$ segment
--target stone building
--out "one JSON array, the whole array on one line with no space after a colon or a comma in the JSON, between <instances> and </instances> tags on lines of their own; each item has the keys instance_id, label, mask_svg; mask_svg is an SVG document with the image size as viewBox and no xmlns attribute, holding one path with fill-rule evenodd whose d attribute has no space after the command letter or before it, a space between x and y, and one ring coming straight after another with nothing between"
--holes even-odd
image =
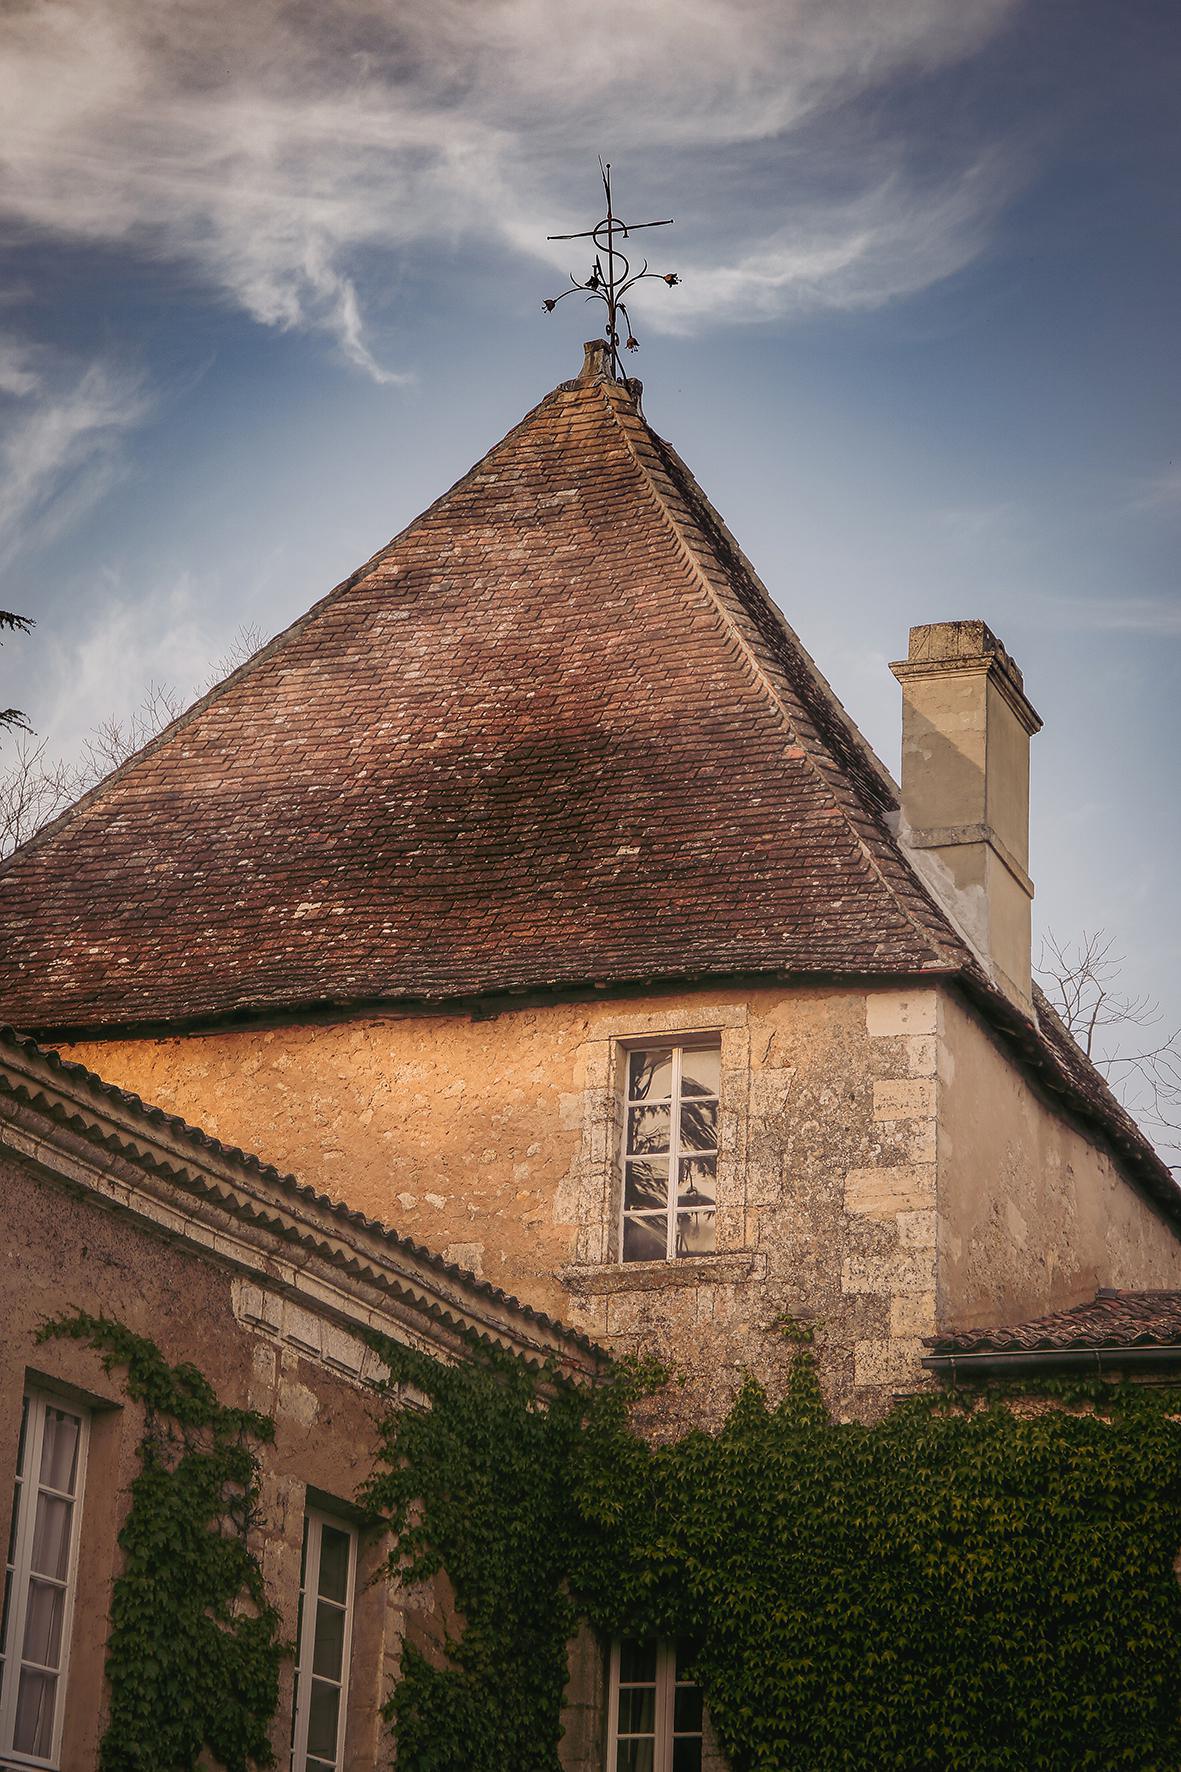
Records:
<instances>
[{"instance_id":1,"label":"stone building","mask_svg":"<svg viewBox=\"0 0 1181 1772\"><path fill-rule=\"evenodd\" d=\"M437 1248L432 1281L486 1302L509 1338L556 1337L566 1351L657 1349L687 1375L670 1422L717 1422L746 1369L778 1389L788 1351L769 1328L785 1314L814 1323L826 1393L839 1413L872 1417L956 1351L955 1338L1073 1309L1097 1292L1181 1289L1181 1198L1168 1170L1058 1022L1030 978L1029 745L1040 724L1015 663L981 621L913 627L904 662L901 786L874 756L684 465L642 416L639 384L612 379L602 347L589 345L581 376L561 385L408 529L0 869L0 1015L117 1085L300 1177L320 1202L345 1201L384 1249ZM202 1330L173 1306L165 1321L185 1349ZM298 1479L335 1493L331 1474Z\"/></svg>"}]
</instances>

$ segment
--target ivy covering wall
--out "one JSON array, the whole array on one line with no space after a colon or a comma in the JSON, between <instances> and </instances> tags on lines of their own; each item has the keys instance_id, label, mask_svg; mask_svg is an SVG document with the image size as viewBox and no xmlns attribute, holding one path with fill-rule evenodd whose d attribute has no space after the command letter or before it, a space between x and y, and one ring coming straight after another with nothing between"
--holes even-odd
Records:
<instances>
[{"instance_id":1,"label":"ivy covering wall","mask_svg":"<svg viewBox=\"0 0 1181 1772\"><path fill-rule=\"evenodd\" d=\"M392 1374L426 1389L434 1404L428 1413L390 1412L383 1427L380 1469L366 1498L394 1521L397 1565L411 1581L447 1571L461 1618L437 1667L409 1647L390 1709L403 1772L556 1772L566 1640L580 1614L605 1634L686 1634L700 1643L695 1668L733 1772L915 1772L1078 1772L1084 1768L1171 1772L1181 1765L1181 1592L1174 1570L1181 1533L1181 1394L1126 1384L1028 1399L922 1396L899 1405L876 1427L832 1422L823 1405L810 1350L799 1349L790 1394L776 1407L748 1380L721 1431L652 1446L631 1431L631 1406L661 1382L654 1371L628 1367L593 1397L561 1388L545 1409L541 1382L501 1359L447 1368L387 1345Z\"/></svg>"},{"instance_id":2,"label":"ivy covering wall","mask_svg":"<svg viewBox=\"0 0 1181 1772\"><path fill-rule=\"evenodd\" d=\"M274 1438L270 1417L221 1405L208 1381L192 1364L169 1365L154 1343L110 1319L77 1312L43 1324L38 1340L68 1338L84 1342L101 1354L106 1371L122 1370L126 1395L145 1409L139 1471L131 1486L130 1505L119 1538L124 1562L113 1589L106 1670L111 1709L100 1749L100 1772L192 1772L205 1750L229 1772L274 1764L268 1733L278 1704L279 1672L287 1647L281 1639L278 1614L267 1600L260 1566L250 1541L259 1495L258 1445Z\"/></svg>"},{"instance_id":3,"label":"ivy covering wall","mask_svg":"<svg viewBox=\"0 0 1181 1772\"><path fill-rule=\"evenodd\" d=\"M633 1411L667 1380L656 1367L627 1364L592 1392L485 1351L451 1366L392 1343L378 1342L392 1375L377 1434L375 1474L358 1499L392 1526L391 1576L410 1583L448 1578L455 1622L436 1654L408 1642L388 1707L401 1772L557 1772L568 1642L582 1617L603 1634L689 1636L715 1728L734 1772L1078 1772L1084 1768L1174 1772L1181 1764L1181 1592L1175 1571L1181 1527L1181 1391L1123 1384L1015 1397L930 1394L904 1402L872 1428L829 1419L809 1348L799 1345L788 1395L776 1406L748 1379L721 1430L656 1444L633 1430ZM114 1589L107 1669L111 1706L101 1772L192 1772L204 1752L232 1772L268 1766L284 1644L250 1539L259 1497L258 1447L274 1435L268 1417L224 1407L195 1367L169 1365L152 1343L110 1320L76 1313L44 1325L41 1338L72 1337L96 1349L146 1413L139 1466L120 1540L125 1559ZM428 1393L428 1409L402 1407L403 1380Z\"/></svg>"}]
</instances>

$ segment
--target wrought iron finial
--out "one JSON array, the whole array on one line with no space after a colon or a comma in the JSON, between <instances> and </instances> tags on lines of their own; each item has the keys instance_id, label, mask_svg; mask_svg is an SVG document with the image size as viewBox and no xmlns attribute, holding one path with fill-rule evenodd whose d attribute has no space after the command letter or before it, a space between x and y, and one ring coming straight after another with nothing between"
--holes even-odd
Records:
<instances>
[{"instance_id":1,"label":"wrought iron finial","mask_svg":"<svg viewBox=\"0 0 1181 1772\"><path fill-rule=\"evenodd\" d=\"M606 202L606 215L591 229L580 233L549 236L551 240L592 240L596 253L590 276L581 283L571 272L570 287L543 303L544 310L551 313L566 295L582 290L587 301L601 301L607 309L606 336L612 370L618 380L625 379L620 353L620 324L627 329L623 347L630 352L638 349L624 297L643 278L657 278L672 287L680 283L679 274L652 272L645 258L641 269L633 272L629 259L615 242L640 229L671 225L673 219L627 224L613 212L611 185L611 165L599 159Z\"/></svg>"}]
</instances>

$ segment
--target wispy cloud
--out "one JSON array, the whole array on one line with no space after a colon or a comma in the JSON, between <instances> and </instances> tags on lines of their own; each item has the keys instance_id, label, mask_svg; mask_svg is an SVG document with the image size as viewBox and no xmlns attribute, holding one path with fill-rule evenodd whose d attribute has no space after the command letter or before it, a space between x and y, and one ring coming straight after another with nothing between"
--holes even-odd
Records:
<instances>
[{"instance_id":1,"label":"wispy cloud","mask_svg":"<svg viewBox=\"0 0 1181 1772\"><path fill-rule=\"evenodd\" d=\"M976 253L1006 178L993 156L972 152L920 170L915 140L842 136L848 101L902 76L923 76L973 54L1002 27L1018 0L682 0L479 0L328 0L315 7L233 0L13 0L0 27L0 199L11 230L110 244L181 263L269 326L325 328L349 360L378 379L394 379L366 343L360 298L393 251L474 235L545 254L544 234L585 219L588 163L607 142L619 161L672 166L712 219L711 244L678 256L687 280L675 325L742 314L763 317L819 305L870 306L949 274ZM827 118L821 191L809 156L783 157L804 132L814 148Z\"/></svg>"},{"instance_id":2,"label":"wispy cloud","mask_svg":"<svg viewBox=\"0 0 1181 1772\"><path fill-rule=\"evenodd\" d=\"M123 442L126 433L143 420L151 405L142 377L113 363L97 359L80 369L62 365L16 340L0 341L0 392L11 396L0 411L0 564L9 561L28 546L48 541L89 508L109 489L124 467Z\"/></svg>"},{"instance_id":3,"label":"wispy cloud","mask_svg":"<svg viewBox=\"0 0 1181 1772\"><path fill-rule=\"evenodd\" d=\"M1158 511L1181 510L1181 465L1170 463L1168 467L1148 480L1132 501L1132 508L1140 510L1153 510Z\"/></svg>"},{"instance_id":4,"label":"wispy cloud","mask_svg":"<svg viewBox=\"0 0 1181 1772\"><path fill-rule=\"evenodd\" d=\"M1171 598L1139 595L1107 598L1047 599L1046 614L1082 630L1131 634L1162 638L1181 638L1181 595Z\"/></svg>"}]
</instances>

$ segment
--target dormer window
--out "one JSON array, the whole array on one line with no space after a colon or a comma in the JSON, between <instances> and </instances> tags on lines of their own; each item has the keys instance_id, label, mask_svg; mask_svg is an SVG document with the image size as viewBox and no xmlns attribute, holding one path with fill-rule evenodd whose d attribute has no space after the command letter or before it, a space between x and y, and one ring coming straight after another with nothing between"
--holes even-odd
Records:
<instances>
[{"instance_id":1,"label":"dormer window","mask_svg":"<svg viewBox=\"0 0 1181 1772\"><path fill-rule=\"evenodd\" d=\"M714 1035L691 1043L641 1045L626 1050L621 1260L654 1261L713 1254L716 1244L716 1187L720 1038Z\"/></svg>"}]
</instances>

